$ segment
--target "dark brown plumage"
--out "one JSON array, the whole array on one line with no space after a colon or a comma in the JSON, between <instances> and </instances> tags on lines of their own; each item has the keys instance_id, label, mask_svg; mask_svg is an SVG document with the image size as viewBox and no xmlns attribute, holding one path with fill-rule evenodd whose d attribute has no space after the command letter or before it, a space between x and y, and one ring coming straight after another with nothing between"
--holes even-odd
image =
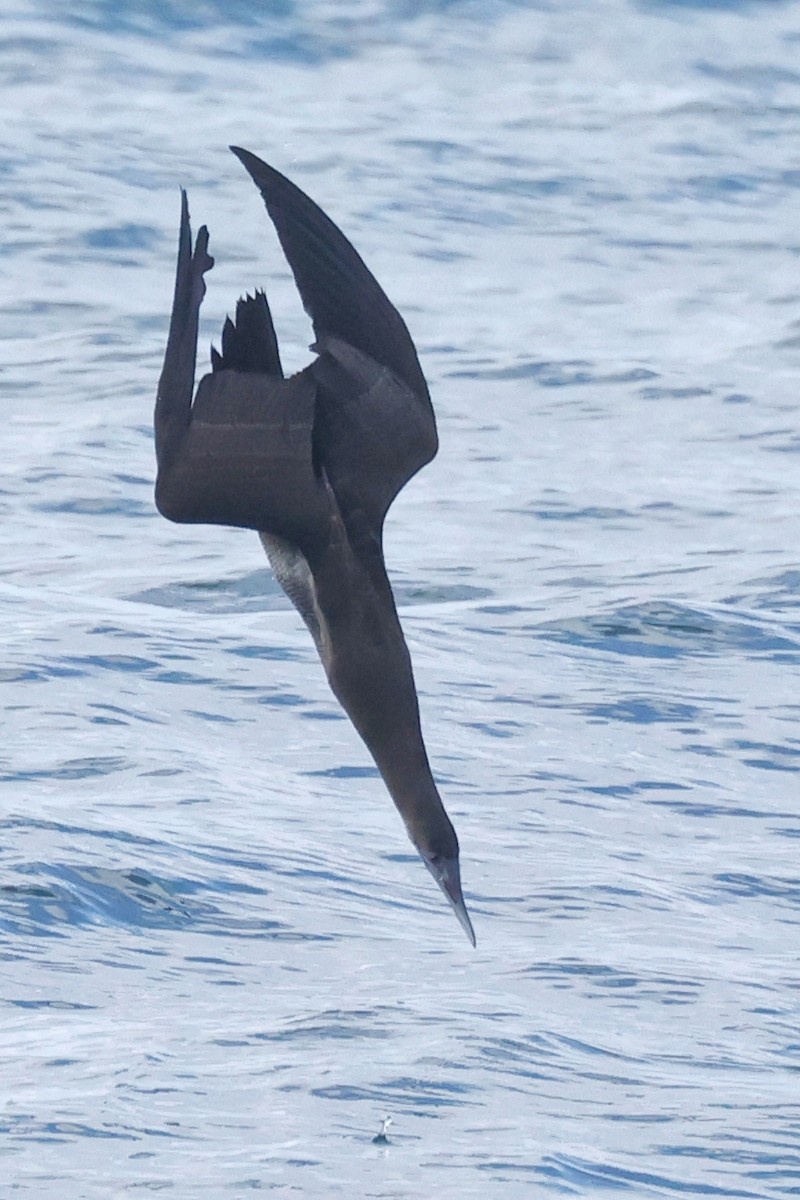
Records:
<instances>
[{"instance_id":1,"label":"dark brown plumage","mask_svg":"<svg viewBox=\"0 0 800 1200\"><path fill-rule=\"evenodd\" d=\"M212 372L202 378L193 399L199 309L205 292L203 274L213 266L205 225L192 246L187 200L184 192L173 311L155 411L157 463L156 502L160 512L172 521L240 526L258 531L278 579L312 634L332 689L373 756L417 850L445 894L473 945L474 935L461 891L458 841L432 777L422 736L412 667L383 560L382 533L385 514L400 489L437 451L436 425L428 391L406 324L349 242L323 211L290 181L247 151L232 147L261 192L314 328L316 359L289 380L283 376L271 314L263 291L238 301L235 322L225 321L220 352L212 350Z\"/></svg>"}]
</instances>

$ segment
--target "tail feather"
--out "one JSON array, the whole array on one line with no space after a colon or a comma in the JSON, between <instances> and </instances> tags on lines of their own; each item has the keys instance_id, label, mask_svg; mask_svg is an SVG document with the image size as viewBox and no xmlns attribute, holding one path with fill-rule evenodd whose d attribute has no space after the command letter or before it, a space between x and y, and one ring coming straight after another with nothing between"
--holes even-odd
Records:
<instances>
[{"instance_id":1,"label":"tail feather","mask_svg":"<svg viewBox=\"0 0 800 1200\"><path fill-rule=\"evenodd\" d=\"M238 300L234 322L228 316L223 327L220 352L212 348L212 367L214 371L230 369L244 373L256 373L282 378L283 374L274 326L265 293L259 289L253 296L248 295Z\"/></svg>"}]
</instances>

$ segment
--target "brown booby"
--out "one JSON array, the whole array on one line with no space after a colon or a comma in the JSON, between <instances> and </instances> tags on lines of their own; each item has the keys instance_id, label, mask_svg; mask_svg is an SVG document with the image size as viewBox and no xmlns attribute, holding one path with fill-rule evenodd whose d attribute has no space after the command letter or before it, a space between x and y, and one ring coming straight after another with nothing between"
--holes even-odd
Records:
<instances>
[{"instance_id":1,"label":"brown booby","mask_svg":"<svg viewBox=\"0 0 800 1200\"><path fill-rule=\"evenodd\" d=\"M293 183L248 151L231 146L261 192L315 333L315 361L291 378L284 378L272 317L263 290L238 300L235 321L225 320L220 350L211 349L211 372L202 378L193 399L199 312L205 291L204 274L213 266L205 225L192 245L187 196L183 191L175 291L166 352L155 407L158 512L172 521L244 527L258 532L276 577L310 631L334 693L372 755L418 853L441 888L473 945L476 941L461 889L458 840L434 782L421 732L415 681L384 561L382 537L385 513L404 484L437 453L438 439L429 392L407 326L354 248L328 216Z\"/></svg>"}]
</instances>

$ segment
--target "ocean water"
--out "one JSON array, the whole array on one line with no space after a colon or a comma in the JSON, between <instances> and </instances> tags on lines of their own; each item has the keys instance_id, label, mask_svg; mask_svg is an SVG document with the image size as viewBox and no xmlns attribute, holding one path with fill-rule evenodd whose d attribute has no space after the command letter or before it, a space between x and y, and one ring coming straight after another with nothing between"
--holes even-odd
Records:
<instances>
[{"instance_id":1,"label":"ocean water","mask_svg":"<svg viewBox=\"0 0 800 1200\"><path fill-rule=\"evenodd\" d=\"M388 0L184 4L7 0L0 4L0 312L0 697L0 1196L40 1200L95 1200L162 1193L189 1200L249 1195L461 1200L467 1197L787 1197L800 1194L800 151L800 5L582 0L539 4ZM181 184L217 258L203 312L200 360L243 290L267 287L288 367L307 362L311 332L257 193L226 146L244 144L298 181L348 233L408 320L432 389L442 450L392 507L386 549L417 676L429 753L461 839L463 880L479 943L473 952L411 848L375 769L330 695L307 633L271 578L255 534L168 525L153 509L152 403L169 319ZM373 1141L388 1114L388 1142Z\"/></svg>"}]
</instances>

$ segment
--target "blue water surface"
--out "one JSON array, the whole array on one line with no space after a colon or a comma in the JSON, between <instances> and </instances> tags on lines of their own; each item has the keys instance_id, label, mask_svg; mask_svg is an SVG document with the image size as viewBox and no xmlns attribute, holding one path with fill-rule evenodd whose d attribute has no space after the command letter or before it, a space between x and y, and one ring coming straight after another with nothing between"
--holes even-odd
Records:
<instances>
[{"instance_id":1,"label":"blue water surface","mask_svg":"<svg viewBox=\"0 0 800 1200\"><path fill-rule=\"evenodd\" d=\"M798 3L567 0L562 4L380 0L172 3L10 0L0 22L1 375L0 567L2 850L0 885L0 1194L34 1200L98 1200L163 1193L190 1200L250 1194L414 1200L549 1196L782 1198L800 1194L800 22ZM181 184L217 258L201 319L201 361L242 291L267 287L289 370L308 362L311 331L258 195L226 146L244 144L295 178L346 230L408 320L435 398L442 451L391 509L386 550L414 662L431 760L461 837L464 882L479 941L473 952L415 855L368 755L331 697L308 635L271 577L254 534L169 525L153 510L152 406L171 300ZM388 1114L388 1142L373 1142Z\"/></svg>"}]
</instances>

